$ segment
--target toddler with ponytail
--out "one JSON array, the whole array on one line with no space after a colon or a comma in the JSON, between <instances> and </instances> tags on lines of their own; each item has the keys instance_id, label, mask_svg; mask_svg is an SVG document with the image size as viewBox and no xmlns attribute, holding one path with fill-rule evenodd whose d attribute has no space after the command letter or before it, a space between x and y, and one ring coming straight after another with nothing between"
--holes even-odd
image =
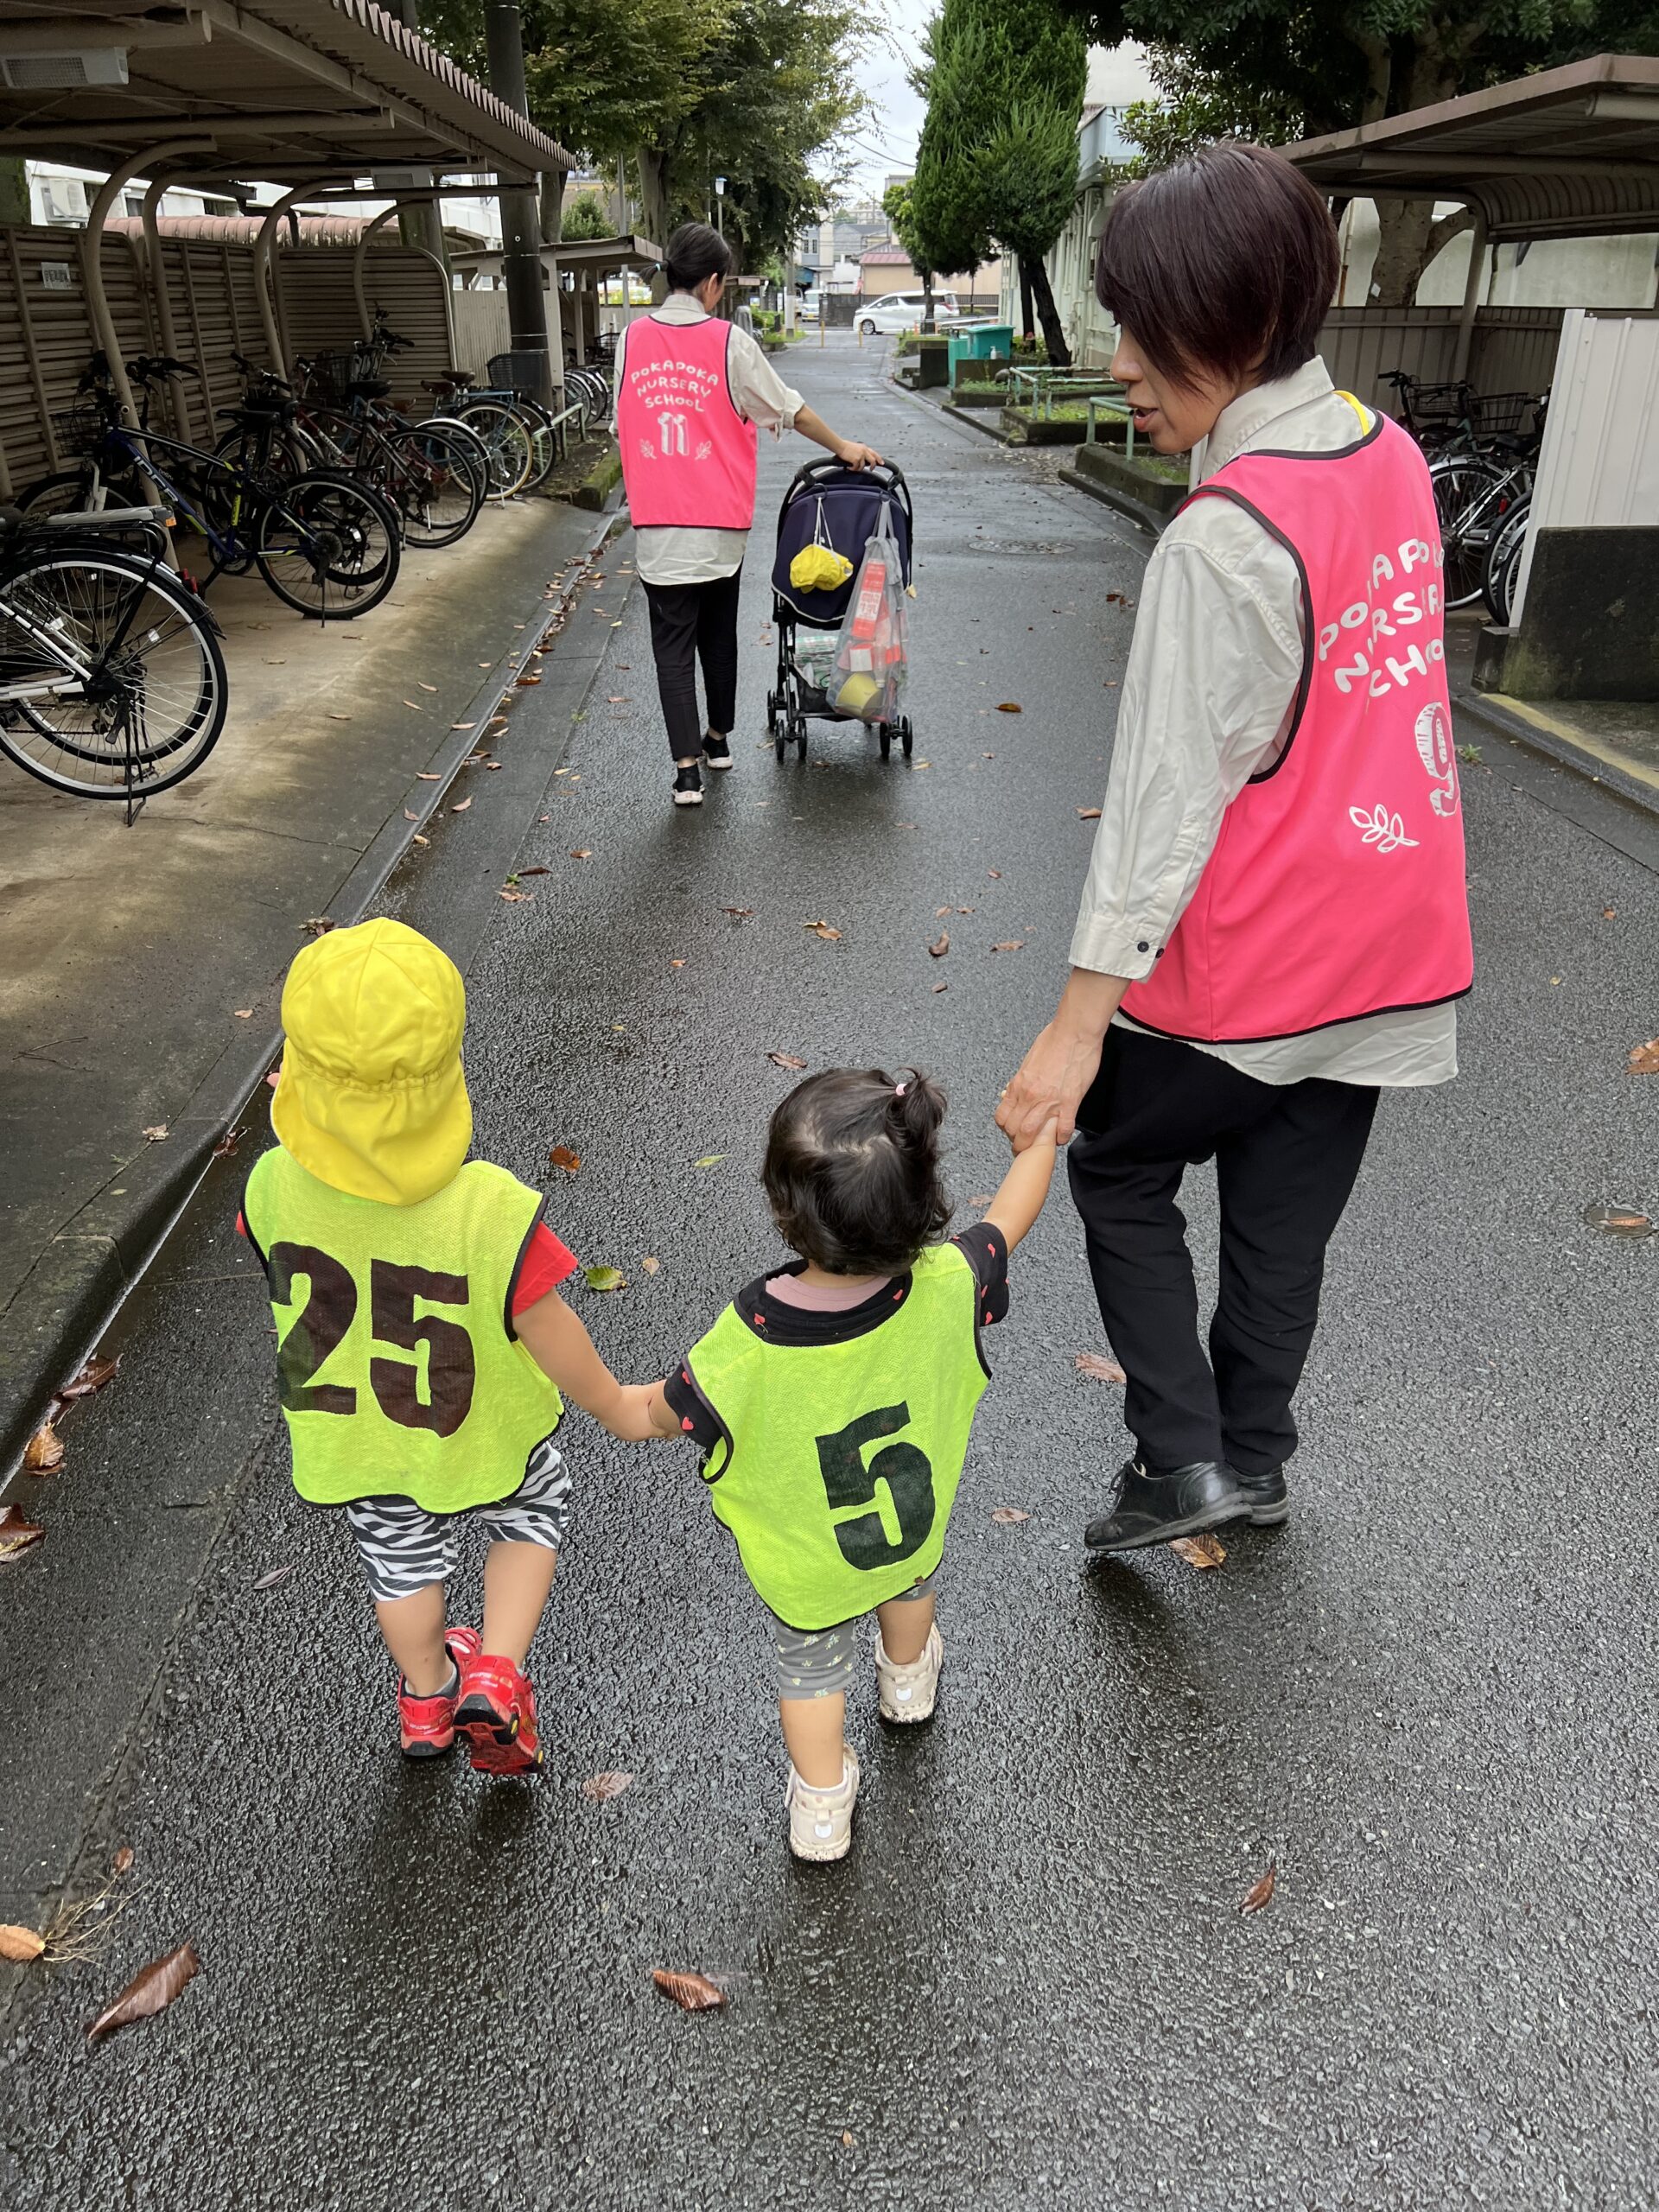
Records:
<instances>
[{"instance_id":1,"label":"toddler with ponytail","mask_svg":"<svg viewBox=\"0 0 1659 2212\"><path fill-rule=\"evenodd\" d=\"M898 1726L925 1722L934 1712L943 1653L932 1592L976 1405L988 1378L981 1334L1007 1311L1007 1260L1041 1211L1056 1159L1056 1128L1017 1157L983 1220L950 1239L938 1143L947 1106L940 1088L918 1071L832 1069L807 1078L772 1116L762 1178L779 1230L797 1260L761 1272L734 1300L651 1401L655 1433L690 1436L701 1447L709 1496L768 1614L775 1681L789 1765L790 1847L803 1859L838 1859L849 1851L860 1765L844 1735L846 1692L855 1681L861 1622L874 1615L877 1688L882 1718Z\"/></svg>"}]
</instances>

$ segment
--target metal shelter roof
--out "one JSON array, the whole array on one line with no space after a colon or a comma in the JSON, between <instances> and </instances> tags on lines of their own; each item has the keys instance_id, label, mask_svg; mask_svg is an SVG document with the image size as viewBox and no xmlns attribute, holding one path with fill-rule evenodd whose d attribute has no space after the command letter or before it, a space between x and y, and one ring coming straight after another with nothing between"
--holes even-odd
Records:
<instances>
[{"instance_id":1,"label":"metal shelter roof","mask_svg":"<svg viewBox=\"0 0 1659 2212\"><path fill-rule=\"evenodd\" d=\"M563 272L576 269L603 275L624 270L654 270L663 262L663 248L637 235L621 234L606 238L563 241L542 247L544 267L556 264ZM503 259L502 248L484 246L475 250L453 250L449 257L456 270L492 273Z\"/></svg>"},{"instance_id":2,"label":"metal shelter roof","mask_svg":"<svg viewBox=\"0 0 1659 2212\"><path fill-rule=\"evenodd\" d=\"M280 181L402 168L490 169L519 177L575 164L558 145L394 17L368 0L73 0L49 10L32 0L0 0L0 54L9 81L0 86L0 148L111 171L153 143L196 137L214 142L211 156L228 173ZM114 74L115 81L63 83L75 70L74 55L124 54L126 81L104 61L87 73ZM25 86L19 79L45 75L55 81Z\"/></svg>"},{"instance_id":3,"label":"metal shelter roof","mask_svg":"<svg viewBox=\"0 0 1659 2212\"><path fill-rule=\"evenodd\" d=\"M1659 231L1659 58L1603 54L1388 119L1292 144L1280 150L1326 192L1357 197L1404 197L1465 202L1485 215L1488 238L1493 243Z\"/></svg>"}]
</instances>

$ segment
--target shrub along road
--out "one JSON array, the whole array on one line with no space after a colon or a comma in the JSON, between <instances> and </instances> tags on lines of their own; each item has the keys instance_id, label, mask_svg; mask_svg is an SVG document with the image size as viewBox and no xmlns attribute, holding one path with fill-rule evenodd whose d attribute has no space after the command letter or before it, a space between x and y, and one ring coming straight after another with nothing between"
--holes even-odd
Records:
<instances>
[{"instance_id":1,"label":"shrub along road","mask_svg":"<svg viewBox=\"0 0 1659 2212\"><path fill-rule=\"evenodd\" d=\"M1224 1567L1089 1562L1079 1536L1123 1450L1117 1391L1077 1373L1076 1354L1104 1350L1063 1185L1020 1255L940 1584L946 1682L931 1728L884 1737L869 1681L850 1714L868 1777L852 1858L838 1870L790 1864L759 1612L678 1447L622 1447L573 1415L574 1531L537 1656L549 1768L536 1789L399 1764L390 1689L343 1529L292 1497L272 1399L268 1310L231 1221L255 1137L214 1174L121 1321L118 1380L71 1419L64 1471L21 1493L47 1538L7 1567L0 1625L0 1917L44 1924L76 1849L78 1894L133 1848L101 1957L14 1977L0 2095L0 2180L14 2206L734 2206L875 2204L1401 2208L1637 2202L1652 2169L1653 1244L1598 1237L1580 1218L1586 1201L1651 1198L1659 1095L1624 1066L1654 1021L1656 842L1646 824L1484 740L1465 786L1481 974L1453 1088L1385 1101L1370 1160L1332 1255L1287 1529L1229 1541ZM903 462L918 505L914 767L879 764L870 739L817 725L804 768L756 747L769 662L770 506L804 448L766 449L763 517L746 587L740 763L696 815L672 814L642 602L611 556L588 620L621 626L559 774L447 818L385 901L467 961L479 1148L551 1191L553 1226L628 1287L573 1295L620 1372L659 1373L773 1249L755 1176L768 1112L790 1080L766 1056L925 1066L950 1088L952 1184L966 1216L1000 1173L991 1105L1059 983L1145 554L1108 513L880 382L880 356L842 342L791 359L814 405ZM190 1938L203 1967L172 2010L91 2050L82 2028L141 1963ZM652 1989L658 1966L723 1975L726 2010L686 2016ZM1190 1208L1210 1267L1212 1192L1196 1173ZM601 1770L633 1781L601 1806L579 1784ZM1254 1915L1239 1906L1271 1864L1277 1893Z\"/></svg>"}]
</instances>

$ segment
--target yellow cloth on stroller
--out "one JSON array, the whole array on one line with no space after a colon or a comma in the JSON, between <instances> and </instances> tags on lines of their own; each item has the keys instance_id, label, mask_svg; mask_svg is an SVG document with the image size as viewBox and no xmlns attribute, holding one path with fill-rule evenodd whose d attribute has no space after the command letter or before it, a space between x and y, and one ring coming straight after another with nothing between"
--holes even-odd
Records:
<instances>
[{"instance_id":1,"label":"yellow cloth on stroller","mask_svg":"<svg viewBox=\"0 0 1659 2212\"><path fill-rule=\"evenodd\" d=\"M815 542L797 553L789 565L790 582L801 590L832 590L840 587L853 572L854 564L848 557L823 543Z\"/></svg>"}]
</instances>

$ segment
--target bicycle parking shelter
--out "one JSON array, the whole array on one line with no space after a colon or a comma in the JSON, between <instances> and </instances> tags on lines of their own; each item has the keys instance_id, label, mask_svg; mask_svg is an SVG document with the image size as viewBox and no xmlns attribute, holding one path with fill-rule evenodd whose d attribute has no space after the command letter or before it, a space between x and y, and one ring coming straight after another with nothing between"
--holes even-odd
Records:
<instances>
[{"instance_id":1,"label":"bicycle parking shelter","mask_svg":"<svg viewBox=\"0 0 1659 2212\"><path fill-rule=\"evenodd\" d=\"M124 410L132 410L103 263L105 223L135 177L149 179L143 206L146 289L162 353L175 355L189 302L172 284L156 216L161 193L168 184L206 183L244 199L251 181L284 185L288 199L378 197L410 207L443 197L446 176L493 170L499 189L531 188L541 171L573 166L563 149L371 0L261 0L255 9L217 0L101 0L71 13L0 0L0 55L9 83L0 92L0 153L56 160L108 172L78 242L79 276L92 343L109 355ZM257 265L256 298L271 367L284 358L268 285L271 224ZM37 357L28 364L39 410L67 403L59 364ZM13 285L26 277L12 244ZM357 280L359 330L369 327Z\"/></svg>"},{"instance_id":2,"label":"bicycle parking shelter","mask_svg":"<svg viewBox=\"0 0 1659 2212\"><path fill-rule=\"evenodd\" d=\"M1479 297L1489 249L1500 244L1659 232L1659 58L1603 54L1408 113L1281 149L1322 191L1338 198L1402 198L1467 205L1475 227L1463 307L1334 309L1320 342L1337 381L1378 405L1391 405L1385 377L1390 369L1553 392L1532 497L1531 520L1509 630L1486 632L1475 671L1478 688L1530 698L1659 701L1659 310L1482 309Z\"/></svg>"}]
</instances>

